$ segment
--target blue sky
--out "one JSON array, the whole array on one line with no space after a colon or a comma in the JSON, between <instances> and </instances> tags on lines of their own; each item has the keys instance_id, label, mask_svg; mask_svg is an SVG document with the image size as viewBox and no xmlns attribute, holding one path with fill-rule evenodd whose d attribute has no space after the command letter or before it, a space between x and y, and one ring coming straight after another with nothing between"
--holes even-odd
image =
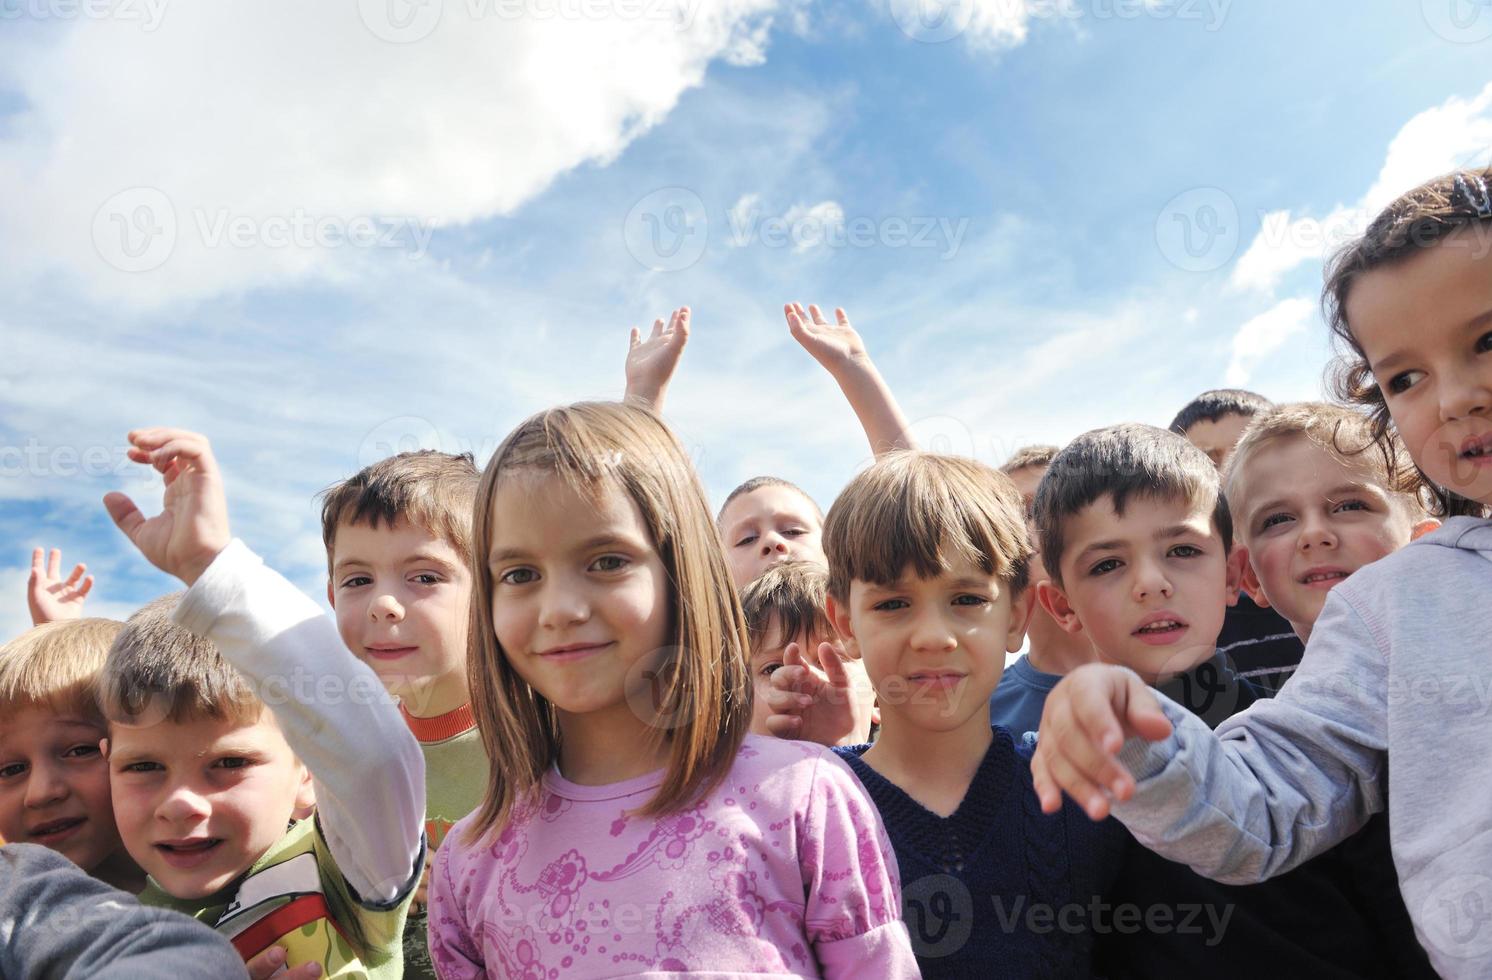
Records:
<instances>
[{"instance_id":1,"label":"blue sky","mask_svg":"<svg viewBox=\"0 0 1492 980\"><path fill-rule=\"evenodd\" d=\"M688 302L696 328L667 408L716 500L743 478L768 471L800 481L826 505L869 453L833 382L790 340L780 315L784 300L846 306L924 443L998 462L1015 447L1129 419L1163 424L1196 391L1236 382L1283 400L1319 396L1328 350L1317 310L1323 230L1340 233L1413 183L1456 165L1492 160L1492 6L1475 0L1279 3L1106 0L921 0L924 14L963 29L937 44L909 25L918 0L833 4L800 0L618 0L606 18L590 0L387 0L219 5L169 0L107 0L88 17L54 0L5 0L0 18L0 478L0 635L25 627L24 582L31 547L53 544L98 572L94 611L120 616L171 585L130 552L97 500L122 487L151 509L159 492L119 460L128 427L173 423L209 433L226 470L236 530L310 591L325 584L313 494L394 446L421 444L486 454L521 417L555 402L620 394L627 330Z\"/></svg>"}]
</instances>

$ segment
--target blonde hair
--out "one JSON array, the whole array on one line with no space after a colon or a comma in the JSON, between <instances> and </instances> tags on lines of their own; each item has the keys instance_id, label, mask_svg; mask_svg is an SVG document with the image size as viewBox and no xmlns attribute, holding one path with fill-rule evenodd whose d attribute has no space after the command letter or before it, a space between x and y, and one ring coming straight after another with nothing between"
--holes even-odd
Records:
<instances>
[{"instance_id":1,"label":"blonde hair","mask_svg":"<svg viewBox=\"0 0 1492 980\"><path fill-rule=\"evenodd\" d=\"M463 562L471 562L471 514L479 476L470 453L457 455L425 450L398 454L365 467L355 475L322 491L322 527L329 572L333 568L336 531L343 525L367 524L374 529L393 525L402 519L444 540L456 550Z\"/></svg>"},{"instance_id":2,"label":"blonde hair","mask_svg":"<svg viewBox=\"0 0 1492 980\"><path fill-rule=\"evenodd\" d=\"M104 719L98 703L99 680L111 645L124 624L117 621L100 618L85 618L43 624L0 646L0 712L7 713L21 706L46 706L58 714L75 713L103 727Z\"/></svg>"},{"instance_id":3,"label":"blonde hair","mask_svg":"<svg viewBox=\"0 0 1492 980\"><path fill-rule=\"evenodd\" d=\"M1012 475L1024 469L1039 466L1048 466L1060 451L1060 447L1048 444L1034 444L1018 448L999 468L1003 474Z\"/></svg>"},{"instance_id":4,"label":"blonde hair","mask_svg":"<svg viewBox=\"0 0 1492 980\"><path fill-rule=\"evenodd\" d=\"M838 601L846 600L852 580L884 585L896 581L909 569L924 579L943 573L948 557L963 556L1019 593L1028 582L1028 562L1032 553L1020 494L1007 475L968 458L913 451L885 454L848 484L832 506L826 520L823 538L829 565L828 593Z\"/></svg>"},{"instance_id":5,"label":"blonde hair","mask_svg":"<svg viewBox=\"0 0 1492 980\"><path fill-rule=\"evenodd\" d=\"M197 636L171 620L172 615L183 593L177 592L152 601L131 616L115 638L102 673L99 702L108 721L130 724L154 724L162 721L181 722L205 718L250 723L258 718L265 707L250 684L221 654L211 641Z\"/></svg>"},{"instance_id":6,"label":"blonde hair","mask_svg":"<svg viewBox=\"0 0 1492 980\"><path fill-rule=\"evenodd\" d=\"M785 643L799 638L832 635L832 629L826 610L828 571L822 564L812 561L795 560L776 563L743 589L741 597L752 653L762 649L775 622L779 628L779 638Z\"/></svg>"},{"instance_id":7,"label":"blonde hair","mask_svg":"<svg viewBox=\"0 0 1492 980\"><path fill-rule=\"evenodd\" d=\"M656 717L673 721L652 725L649 738L668 751L664 780L640 815L657 815L679 810L717 785L727 773L748 728L752 711L745 618L730 579L705 494L679 442L655 412L621 403L580 403L540 412L520 424L495 451L481 478L473 518L473 594L468 664L473 708L491 765L489 786L468 837L473 843L505 825L516 803L537 793L544 774L558 759L560 735L553 706L517 674L493 632L492 573L487 561L496 529L493 502L501 479L524 470L558 475L583 496L594 498L614 489L636 504L673 589L669 599L672 645L679 655L662 677Z\"/></svg>"},{"instance_id":8,"label":"blonde hair","mask_svg":"<svg viewBox=\"0 0 1492 980\"><path fill-rule=\"evenodd\" d=\"M1402 474L1412 471L1412 465L1401 442L1393 431L1376 432L1373 421L1363 413L1343 406L1320 402L1304 402L1283 405L1256 415L1244 431L1228 460L1223 477L1226 494L1235 510L1242 504L1241 481L1246 466L1263 449L1282 440L1302 437L1346 465L1366 468L1375 484L1402 499L1423 517L1423 504L1415 496L1413 486L1403 486Z\"/></svg>"}]
</instances>

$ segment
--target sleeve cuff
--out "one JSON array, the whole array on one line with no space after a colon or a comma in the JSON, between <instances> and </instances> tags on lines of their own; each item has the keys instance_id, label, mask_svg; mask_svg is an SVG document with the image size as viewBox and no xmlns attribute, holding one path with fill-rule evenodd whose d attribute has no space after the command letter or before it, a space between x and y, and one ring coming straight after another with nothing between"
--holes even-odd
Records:
<instances>
[{"instance_id":1,"label":"sleeve cuff","mask_svg":"<svg viewBox=\"0 0 1492 980\"><path fill-rule=\"evenodd\" d=\"M1140 738L1131 738L1126 741L1117 755L1118 761L1128 770L1138 783L1160 774L1177 754L1180 747L1177 737L1181 722L1178 712L1185 714L1185 710L1161 696L1160 700L1162 710L1172 725L1172 731L1164 740L1153 742Z\"/></svg>"},{"instance_id":2,"label":"sleeve cuff","mask_svg":"<svg viewBox=\"0 0 1492 980\"><path fill-rule=\"evenodd\" d=\"M235 538L218 555L198 579L181 598L172 617L176 623L197 636L208 635L222 611L239 588L246 569L262 564L262 559L255 555L241 539Z\"/></svg>"}]
</instances>

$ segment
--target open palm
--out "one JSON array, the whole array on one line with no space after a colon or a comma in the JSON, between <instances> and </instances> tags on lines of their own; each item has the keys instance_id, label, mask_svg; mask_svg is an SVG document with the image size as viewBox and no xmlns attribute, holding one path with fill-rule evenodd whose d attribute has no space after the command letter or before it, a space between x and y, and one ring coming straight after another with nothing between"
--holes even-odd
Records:
<instances>
[{"instance_id":1,"label":"open palm","mask_svg":"<svg viewBox=\"0 0 1492 980\"><path fill-rule=\"evenodd\" d=\"M163 474L166 489L162 512L147 520L128 495L110 492L103 500L114 522L153 565L191 584L231 540L222 480L207 439L199 434L172 429L156 428L130 432L129 459L153 466Z\"/></svg>"},{"instance_id":2,"label":"open palm","mask_svg":"<svg viewBox=\"0 0 1492 980\"><path fill-rule=\"evenodd\" d=\"M791 334L824 368L830 368L847 361L867 358L867 353L863 340L851 324L843 307L835 309L835 323L827 321L819 307L811 305L805 310L801 304L794 303L785 305L784 311Z\"/></svg>"}]
</instances>

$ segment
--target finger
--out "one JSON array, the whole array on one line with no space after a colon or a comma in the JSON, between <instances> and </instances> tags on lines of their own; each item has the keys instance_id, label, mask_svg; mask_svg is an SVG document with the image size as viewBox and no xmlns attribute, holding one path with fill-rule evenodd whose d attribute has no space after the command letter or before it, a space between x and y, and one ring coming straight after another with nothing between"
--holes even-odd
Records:
<instances>
[{"instance_id":1,"label":"finger","mask_svg":"<svg viewBox=\"0 0 1492 980\"><path fill-rule=\"evenodd\" d=\"M1136 676L1130 675L1126 680L1124 716L1130 727L1142 737L1150 741L1159 741L1171 735L1172 727L1151 690Z\"/></svg>"},{"instance_id":2,"label":"finger","mask_svg":"<svg viewBox=\"0 0 1492 980\"><path fill-rule=\"evenodd\" d=\"M800 716L787 714L772 714L764 721L768 732L775 737L787 739L796 739L802 729L803 720Z\"/></svg>"},{"instance_id":3,"label":"finger","mask_svg":"<svg viewBox=\"0 0 1492 980\"><path fill-rule=\"evenodd\" d=\"M34 582L40 579L44 574L44 548L37 547L33 549L31 575L31 580Z\"/></svg>"},{"instance_id":4,"label":"finger","mask_svg":"<svg viewBox=\"0 0 1492 980\"><path fill-rule=\"evenodd\" d=\"M209 473L214 469L214 463L209 446L205 438L195 434L188 433L169 440L150 451L150 458L153 465L164 474L172 462L182 468L189 465L200 473Z\"/></svg>"},{"instance_id":5,"label":"finger","mask_svg":"<svg viewBox=\"0 0 1492 980\"><path fill-rule=\"evenodd\" d=\"M61 554L60 549L55 548L50 551L48 559L47 573L48 579L55 580L60 577L61 565Z\"/></svg>"},{"instance_id":6,"label":"finger","mask_svg":"<svg viewBox=\"0 0 1492 980\"><path fill-rule=\"evenodd\" d=\"M1064 710L1059 708L1052 727L1056 738L1055 747L1067 762L1087 780L1107 787L1117 795L1132 791L1133 779L1114 756L1122 742L1110 702L1105 699L1096 707L1090 699L1074 696ZM1107 717L1094 717L1100 712Z\"/></svg>"},{"instance_id":7,"label":"finger","mask_svg":"<svg viewBox=\"0 0 1492 980\"><path fill-rule=\"evenodd\" d=\"M795 642L791 642L784 648L783 655L783 662L784 666L793 666L800 667L804 665L804 660L802 656L802 650L799 644Z\"/></svg>"},{"instance_id":8,"label":"finger","mask_svg":"<svg viewBox=\"0 0 1492 980\"><path fill-rule=\"evenodd\" d=\"M838 324L842 326L849 326L850 322L846 312L843 308L836 308L835 313Z\"/></svg>"},{"instance_id":9,"label":"finger","mask_svg":"<svg viewBox=\"0 0 1492 980\"><path fill-rule=\"evenodd\" d=\"M1053 781L1079 805L1092 820L1099 821L1107 817L1109 812L1109 800L1098 785L1073 765L1065 755L1054 753L1048 760L1050 775Z\"/></svg>"},{"instance_id":10,"label":"finger","mask_svg":"<svg viewBox=\"0 0 1492 980\"><path fill-rule=\"evenodd\" d=\"M267 980L285 963L287 954L284 948L278 946L274 946L253 957L246 963L247 971L251 980Z\"/></svg>"},{"instance_id":11,"label":"finger","mask_svg":"<svg viewBox=\"0 0 1492 980\"><path fill-rule=\"evenodd\" d=\"M795 338L802 335L804 327L804 322L800 313L794 309L792 305L788 305L785 309L785 316L791 332Z\"/></svg>"},{"instance_id":12,"label":"finger","mask_svg":"<svg viewBox=\"0 0 1492 980\"><path fill-rule=\"evenodd\" d=\"M689 307L685 306L678 311L675 329L681 336L681 340L687 340L689 333L691 315L691 311Z\"/></svg>"},{"instance_id":13,"label":"finger","mask_svg":"<svg viewBox=\"0 0 1492 980\"><path fill-rule=\"evenodd\" d=\"M93 586L95 579L91 575L84 579L77 591L76 596L79 600L87 597Z\"/></svg>"},{"instance_id":14,"label":"finger","mask_svg":"<svg viewBox=\"0 0 1492 980\"><path fill-rule=\"evenodd\" d=\"M1038 742L1038 747L1031 760L1031 770L1034 788L1043 813L1052 814L1058 811L1061 805L1061 790L1050 777L1046 761L1046 753Z\"/></svg>"},{"instance_id":15,"label":"finger","mask_svg":"<svg viewBox=\"0 0 1492 980\"><path fill-rule=\"evenodd\" d=\"M115 525L133 542L138 529L145 523L145 518L135 503L125 494L118 492L110 492L103 499L104 505Z\"/></svg>"},{"instance_id":16,"label":"finger","mask_svg":"<svg viewBox=\"0 0 1492 980\"><path fill-rule=\"evenodd\" d=\"M839 650L832 644L826 642L820 644L818 654L821 667L829 684L838 689L845 690L851 687L852 682L845 665L846 661Z\"/></svg>"},{"instance_id":17,"label":"finger","mask_svg":"<svg viewBox=\"0 0 1492 980\"><path fill-rule=\"evenodd\" d=\"M86 572L86 566L80 563L76 565L63 585L67 587L74 587Z\"/></svg>"},{"instance_id":18,"label":"finger","mask_svg":"<svg viewBox=\"0 0 1492 980\"><path fill-rule=\"evenodd\" d=\"M809 305L808 310L814 324L817 325L827 325L827 321L824 319L820 308L813 304Z\"/></svg>"},{"instance_id":19,"label":"finger","mask_svg":"<svg viewBox=\"0 0 1492 980\"><path fill-rule=\"evenodd\" d=\"M814 699L791 690L780 690L774 687L765 692L763 699L773 714L799 715L812 705Z\"/></svg>"},{"instance_id":20,"label":"finger","mask_svg":"<svg viewBox=\"0 0 1492 980\"><path fill-rule=\"evenodd\" d=\"M641 343L640 331L635 327L630 328L629 343L629 350L634 349Z\"/></svg>"},{"instance_id":21,"label":"finger","mask_svg":"<svg viewBox=\"0 0 1492 980\"><path fill-rule=\"evenodd\" d=\"M770 680L771 689L790 693L796 695L806 695L810 697L817 691L816 679L805 665L790 666L784 665L772 673Z\"/></svg>"},{"instance_id":22,"label":"finger","mask_svg":"<svg viewBox=\"0 0 1492 980\"><path fill-rule=\"evenodd\" d=\"M662 318L655 318L652 328L649 339L655 339L659 337L663 334L665 322Z\"/></svg>"}]
</instances>

